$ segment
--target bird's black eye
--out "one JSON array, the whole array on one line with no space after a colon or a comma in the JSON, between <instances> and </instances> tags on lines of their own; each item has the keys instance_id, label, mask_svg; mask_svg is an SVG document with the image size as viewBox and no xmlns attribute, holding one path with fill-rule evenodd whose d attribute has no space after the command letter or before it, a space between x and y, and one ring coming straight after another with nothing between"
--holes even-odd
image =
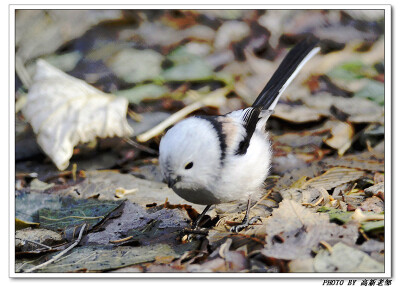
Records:
<instances>
[{"instance_id":1,"label":"bird's black eye","mask_svg":"<svg viewBox=\"0 0 400 287\"><path fill-rule=\"evenodd\" d=\"M185 169L187 169L187 170L192 168L193 166L193 162L190 162L185 165Z\"/></svg>"}]
</instances>

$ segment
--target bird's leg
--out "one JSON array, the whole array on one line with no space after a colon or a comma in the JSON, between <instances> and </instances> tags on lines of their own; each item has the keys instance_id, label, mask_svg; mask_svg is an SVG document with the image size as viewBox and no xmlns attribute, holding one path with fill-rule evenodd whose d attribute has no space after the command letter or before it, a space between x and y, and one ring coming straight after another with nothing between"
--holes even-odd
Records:
<instances>
[{"instance_id":1,"label":"bird's leg","mask_svg":"<svg viewBox=\"0 0 400 287\"><path fill-rule=\"evenodd\" d=\"M242 223L236 226L231 227L230 231L233 232L239 232L250 225L251 225L260 220L260 217L258 216L249 219L249 215L251 202L251 197L250 195L248 199L247 206L245 216L242 221Z\"/></svg>"},{"instance_id":2,"label":"bird's leg","mask_svg":"<svg viewBox=\"0 0 400 287\"><path fill-rule=\"evenodd\" d=\"M198 228L198 224L199 224L201 220L207 212L211 206L212 205L207 205L203 211L197 218L194 222L191 227L193 228L191 229L196 229Z\"/></svg>"}]
</instances>

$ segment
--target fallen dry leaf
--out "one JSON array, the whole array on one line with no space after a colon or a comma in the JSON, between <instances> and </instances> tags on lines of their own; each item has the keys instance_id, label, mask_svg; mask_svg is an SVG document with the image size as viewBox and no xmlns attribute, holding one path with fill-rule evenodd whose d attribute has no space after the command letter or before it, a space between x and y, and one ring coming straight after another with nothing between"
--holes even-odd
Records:
<instances>
[{"instance_id":1,"label":"fallen dry leaf","mask_svg":"<svg viewBox=\"0 0 400 287\"><path fill-rule=\"evenodd\" d=\"M26 228L22 230L17 230L15 234L15 248L17 252L25 251L29 251L44 248L44 245L49 247L64 242L64 240L60 234L56 232L50 230L39 228L31 229L33 228Z\"/></svg>"},{"instance_id":2,"label":"fallen dry leaf","mask_svg":"<svg viewBox=\"0 0 400 287\"><path fill-rule=\"evenodd\" d=\"M120 195L120 191L124 190L123 199L127 199L144 207L153 203L161 205L165 203L167 199L172 204L187 204L188 202L178 196L164 183L143 179L137 177L130 174L123 174L113 171L106 170L102 171L90 171L86 172L86 178L78 184L67 188L58 190L56 193L63 197L67 196L84 199L96 197L100 200L121 200L116 198L116 194ZM190 205L198 211L202 211L205 207L202 205L192 204Z\"/></svg>"},{"instance_id":3,"label":"fallen dry leaf","mask_svg":"<svg viewBox=\"0 0 400 287\"><path fill-rule=\"evenodd\" d=\"M309 108L306 106L292 106L284 104L278 104L275 108L275 110L272 116L291 122L296 123L305 123L307 122L318 121L325 115L317 110Z\"/></svg>"},{"instance_id":4,"label":"fallen dry leaf","mask_svg":"<svg viewBox=\"0 0 400 287\"><path fill-rule=\"evenodd\" d=\"M316 272L363 272L361 273L370 272L384 272L384 265L376 261L369 256L365 253L340 242L334 245L331 252L327 250L321 250L315 258L313 266Z\"/></svg>"},{"instance_id":5,"label":"fallen dry leaf","mask_svg":"<svg viewBox=\"0 0 400 287\"><path fill-rule=\"evenodd\" d=\"M329 190L334 187L338 186L344 183L356 180L360 178L364 175L364 172L356 169L345 168L339 167L335 167L330 169L323 174L317 177L311 179L305 183L303 187L311 186L312 187L321 187L327 190Z\"/></svg>"},{"instance_id":6,"label":"fallen dry leaf","mask_svg":"<svg viewBox=\"0 0 400 287\"><path fill-rule=\"evenodd\" d=\"M289 260L296 259L306 259L312 257L312 253L319 245L323 241L332 244L339 242L344 242L351 245L355 243L358 237L358 225L339 226L333 223L329 223L329 217L324 214L316 213L294 201L286 199L280 203L279 208L274 211L271 217L266 220L265 225L267 237L265 246L262 252L265 256L270 257Z\"/></svg>"},{"instance_id":7,"label":"fallen dry leaf","mask_svg":"<svg viewBox=\"0 0 400 287\"><path fill-rule=\"evenodd\" d=\"M371 196L377 196L384 200L384 182L381 182L377 184L367 188L364 191L366 195Z\"/></svg>"},{"instance_id":8,"label":"fallen dry leaf","mask_svg":"<svg viewBox=\"0 0 400 287\"><path fill-rule=\"evenodd\" d=\"M338 150L339 157L340 156L341 156L350 148L354 134L354 129L352 125L350 123L338 121L332 121L331 124L331 132L332 136L329 138L325 140L325 143L333 148Z\"/></svg>"},{"instance_id":9,"label":"fallen dry leaf","mask_svg":"<svg viewBox=\"0 0 400 287\"><path fill-rule=\"evenodd\" d=\"M338 166L370 171L384 171L385 166L384 165L384 153L376 153L367 151L367 152L360 153L356 154L346 155L340 158L332 157L326 158L321 161L328 166L336 167Z\"/></svg>"},{"instance_id":10,"label":"fallen dry leaf","mask_svg":"<svg viewBox=\"0 0 400 287\"><path fill-rule=\"evenodd\" d=\"M376 213L380 213L384 211L385 208L384 203L382 199L376 196L372 196L372 197L366 199L365 201L361 203L360 208L364 211L372 211Z\"/></svg>"},{"instance_id":11,"label":"fallen dry leaf","mask_svg":"<svg viewBox=\"0 0 400 287\"><path fill-rule=\"evenodd\" d=\"M331 115L331 108L335 107L336 110L348 115L347 120L348 122L357 123L384 123L384 108L369 100L363 98L357 97L347 98L334 96L325 92L306 97L302 99L306 107L305 108L312 110L315 114L317 111L321 114L327 115Z\"/></svg>"},{"instance_id":12,"label":"fallen dry leaf","mask_svg":"<svg viewBox=\"0 0 400 287\"><path fill-rule=\"evenodd\" d=\"M92 141L97 137L103 138L116 136L121 137L130 136L133 132L126 120L128 101L123 98L118 98L100 91L80 80L70 76L52 66L43 60L38 60L34 82L29 91L26 104L23 109L23 114L32 126L37 136L37 140L42 149L54 162L58 169L63 170L67 168L75 146L80 142L84 143Z\"/></svg>"},{"instance_id":13,"label":"fallen dry leaf","mask_svg":"<svg viewBox=\"0 0 400 287\"><path fill-rule=\"evenodd\" d=\"M311 187L310 186L304 189L296 188L292 188L281 190L279 191L282 196L283 199L286 199L293 200L300 203L307 203L307 204L315 202L321 195L319 188Z\"/></svg>"}]
</instances>

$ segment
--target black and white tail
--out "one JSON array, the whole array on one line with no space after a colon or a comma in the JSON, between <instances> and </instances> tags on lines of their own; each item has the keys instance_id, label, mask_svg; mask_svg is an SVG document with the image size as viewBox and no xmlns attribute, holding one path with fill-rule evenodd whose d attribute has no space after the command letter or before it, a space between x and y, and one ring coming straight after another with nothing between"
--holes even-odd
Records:
<instances>
[{"instance_id":1,"label":"black and white tail","mask_svg":"<svg viewBox=\"0 0 400 287\"><path fill-rule=\"evenodd\" d=\"M246 153L252 136L256 128L262 110L273 110L275 107L281 95L287 87L293 80L307 61L311 59L320 49L320 48L316 46L319 41L316 37L310 36L298 44L289 52L264 88L259 95L251 107L246 109L242 117L243 123L246 130L246 136L240 144L236 152L239 155Z\"/></svg>"},{"instance_id":2,"label":"black and white tail","mask_svg":"<svg viewBox=\"0 0 400 287\"><path fill-rule=\"evenodd\" d=\"M316 46L319 41L315 36L309 36L298 44L289 52L264 88L259 95L251 107L273 110L281 95L297 75L302 68L320 49L320 48Z\"/></svg>"}]
</instances>

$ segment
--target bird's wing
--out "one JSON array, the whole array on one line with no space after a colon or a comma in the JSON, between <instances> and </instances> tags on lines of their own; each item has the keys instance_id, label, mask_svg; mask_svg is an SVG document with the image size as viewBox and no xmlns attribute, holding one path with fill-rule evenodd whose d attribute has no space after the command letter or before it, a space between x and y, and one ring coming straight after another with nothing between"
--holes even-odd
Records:
<instances>
[{"instance_id":1,"label":"bird's wing","mask_svg":"<svg viewBox=\"0 0 400 287\"><path fill-rule=\"evenodd\" d=\"M241 119L245 128L246 133L244 138L239 144L238 148L235 153L237 155L241 155L245 154L247 150L250 143L250 140L252 136L253 135L258 123L261 111L261 110L260 106L255 108L251 107L244 110Z\"/></svg>"},{"instance_id":2,"label":"bird's wing","mask_svg":"<svg viewBox=\"0 0 400 287\"><path fill-rule=\"evenodd\" d=\"M261 110L269 110L271 114L273 110L283 92L295 77L308 60L312 58L320 49L319 47L315 47L318 42L318 38L311 36L309 36L294 47L286 56L273 75L250 108L245 109L242 115L242 120L246 131L246 135L238 147L236 154L241 155L246 153L252 136L253 135L259 121Z\"/></svg>"}]
</instances>

